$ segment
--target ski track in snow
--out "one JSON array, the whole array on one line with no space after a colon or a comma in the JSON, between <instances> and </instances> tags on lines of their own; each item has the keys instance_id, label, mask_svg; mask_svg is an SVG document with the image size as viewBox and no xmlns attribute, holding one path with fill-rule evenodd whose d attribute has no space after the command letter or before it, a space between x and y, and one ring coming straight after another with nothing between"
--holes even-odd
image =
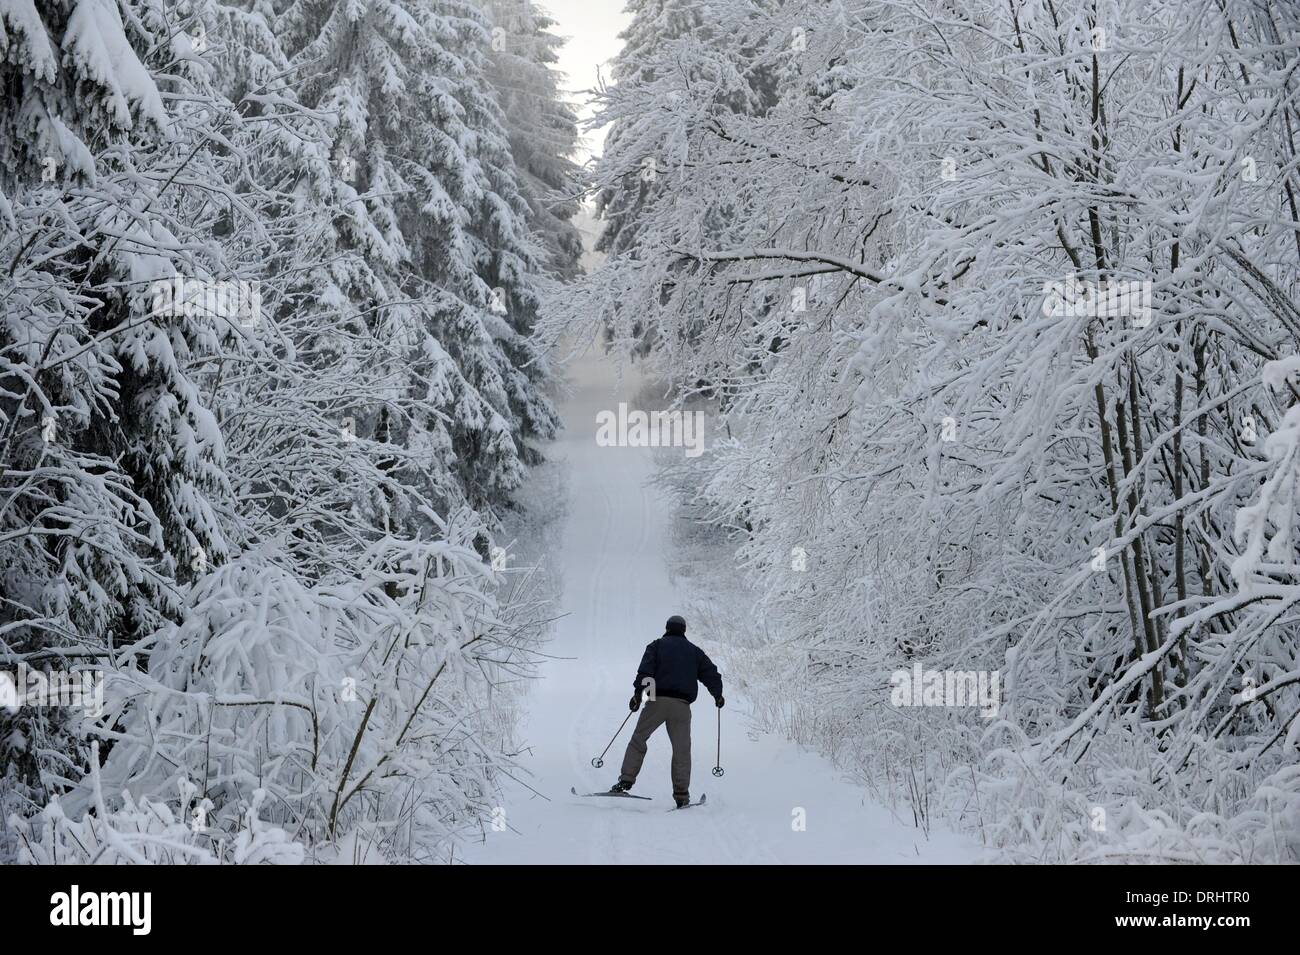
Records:
<instances>
[{"instance_id":1,"label":"ski track in snow","mask_svg":"<svg viewBox=\"0 0 1300 955\"><path fill-rule=\"evenodd\" d=\"M656 731L634 792L654 801L576 798L568 790L602 791L614 783L634 719L622 730L599 770L590 766L626 714L635 669L645 644L658 637L668 616L686 606L689 594L679 592L669 578L671 502L648 482L653 472L653 448L599 448L595 442L596 414L626 400L632 408L641 382L635 370L626 370L620 384L614 364L594 348L570 367L574 392L561 411L567 427L551 453L568 460L570 511L558 551L548 558L561 562L565 584L563 612L540 679L530 690L522 730L524 780L547 799L508 779L503 793L507 827L465 847L464 860L472 864L895 863L964 863L978 860L980 849L970 838L935 828L928 837L847 781L827 761L777 736L756 732L749 723L747 702L723 677L728 704L723 713L723 778L713 778L717 725L715 708L704 689L693 708L692 798L708 793L707 805L672 814L667 731ZM806 811L806 831L791 829L795 809ZM709 634L692 632L688 618L688 636L709 648Z\"/></svg>"}]
</instances>

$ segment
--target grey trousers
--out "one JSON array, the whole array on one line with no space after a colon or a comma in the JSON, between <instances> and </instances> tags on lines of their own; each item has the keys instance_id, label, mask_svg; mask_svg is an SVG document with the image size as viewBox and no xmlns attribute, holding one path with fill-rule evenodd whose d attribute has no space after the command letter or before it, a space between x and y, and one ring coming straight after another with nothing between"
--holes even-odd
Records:
<instances>
[{"instance_id":1,"label":"grey trousers","mask_svg":"<svg viewBox=\"0 0 1300 955\"><path fill-rule=\"evenodd\" d=\"M619 779L628 784L635 782L647 751L647 740L665 722L672 749L671 774L674 796L688 796L691 768L691 705L685 701L667 697L660 697L644 704L625 753Z\"/></svg>"}]
</instances>

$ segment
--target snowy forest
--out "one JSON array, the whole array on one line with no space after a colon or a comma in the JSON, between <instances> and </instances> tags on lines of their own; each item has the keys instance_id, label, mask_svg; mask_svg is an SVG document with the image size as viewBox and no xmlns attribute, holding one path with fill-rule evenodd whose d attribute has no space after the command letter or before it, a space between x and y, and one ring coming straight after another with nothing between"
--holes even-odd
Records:
<instances>
[{"instance_id":1,"label":"snowy forest","mask_svg":"<svg viewBox=\"0 0 1300 955\"><path fill-rule=\"evenodd\" d=\"M545 615L525 587L505 585L491 559L504 512L558 421L545 389L551 373L533 338L543 276L572 274L581 245L555 192L575 195L575 116L558 95L547 19L461 0L174 2L149 0L2 0L2 70L3 375L3 646L7 660L104 668L102 714L56 706L0 715L0 771L8 850L32 861L298 861L370 818L391 821L386 837L419 859L488 808L504 725L492 689L505 671L529 668Z\"/></svg>"},{"instance_id":2,"label":"snowy forest","mask_svg":"<svg viewBox=\"0 0 1300 955\"><path fill-rule=\"evenodd\" d=\"M636 398L707 422L703 454L656 451L645 511L664 524L636 540L681 593L692 637L706 640L728 683L716 744L741 754L688 822L730 859L755 862L765 808L731 799L747 828L709 819L718 786L764 787L757 733L826 761L847 803L871 798L921 842L949 832L981 860L1033 863L1297 863L1300 850L1300 8L1288 0L627 0L619 50L580 111L558 63L566 32L537 0L0 0L0 666L103 675L95 706L0 706L0 862L318 863L374 846L390 862L457 862L524 825L505 791L521 784L564 800L572 754L554 781L526 761L539 736L548 658L574 657L585 681L615 689L554 724L582 768L613 731L642 646L657 633L624 633L607 669L563 634L595 606L610 537L628 448L599 448L587 407L570 403L567 367L588 340L602 363L647 383ZM920 699L921 673L992 674L994 697L972 707ZM600 597L600 626L619 627L642 609L624 592ZM712 758L713 705L697 705L696 776ZM785 835L814 795L781 791L775 824ZM563 433L592 454L557 477L556 448ZM916 671L918 700L899 700L897 674ZM606 138L589 161L579 147L598 128ZM832 839L861 825L845 810Z\"/></svg>"}]
</instances>

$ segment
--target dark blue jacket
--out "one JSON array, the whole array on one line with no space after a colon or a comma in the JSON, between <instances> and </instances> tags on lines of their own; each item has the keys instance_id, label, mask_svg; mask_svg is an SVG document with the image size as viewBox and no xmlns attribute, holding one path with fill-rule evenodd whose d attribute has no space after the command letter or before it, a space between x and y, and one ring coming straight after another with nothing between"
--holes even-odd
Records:
<instances>
[{"instance_id":1,"label":"dark blue jacket","mask_svg":"<svg viewBox=\"0 0 1300 955\"><path fill-rule=\"evenodd\" d=\"M647 676L654 679L654 695L658 697L670 697L693 703L697 697L697 683L703 683L715 699L722 697L722 681L719 671L703 650L693 644L683 635L666 634L647 646L639 666L635 683L635 691L639 695L647 689L642 682Z\"/></svg>"}]
</instances>

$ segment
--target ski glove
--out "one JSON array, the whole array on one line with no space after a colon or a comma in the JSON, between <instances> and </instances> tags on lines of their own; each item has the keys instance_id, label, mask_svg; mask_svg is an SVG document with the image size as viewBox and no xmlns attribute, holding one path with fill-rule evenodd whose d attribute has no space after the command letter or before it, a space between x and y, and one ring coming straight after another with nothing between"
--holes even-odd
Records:
<instances>
[{"instance_id":1,"label":"ski glove","mask_svg":"<svg viewBox=\"0 0 1300 955\"><path fill-rule=\"evenodd\" d=\"M725 705L725 700L723 696L719 696L715 698L715 703L717 708L721 708Z\"/></svg>"},{"instance_id":2,"label":"ski glove","mask_svg":"<svg viewBox=\"0 0 1300 955\"><path fill-rule=\"evenodd\" d=\"M640 709L641 703L641 699L640 694L634 694L630 700L629 705L629 709L634 712Z\"/></svg>"}]
</instances>

